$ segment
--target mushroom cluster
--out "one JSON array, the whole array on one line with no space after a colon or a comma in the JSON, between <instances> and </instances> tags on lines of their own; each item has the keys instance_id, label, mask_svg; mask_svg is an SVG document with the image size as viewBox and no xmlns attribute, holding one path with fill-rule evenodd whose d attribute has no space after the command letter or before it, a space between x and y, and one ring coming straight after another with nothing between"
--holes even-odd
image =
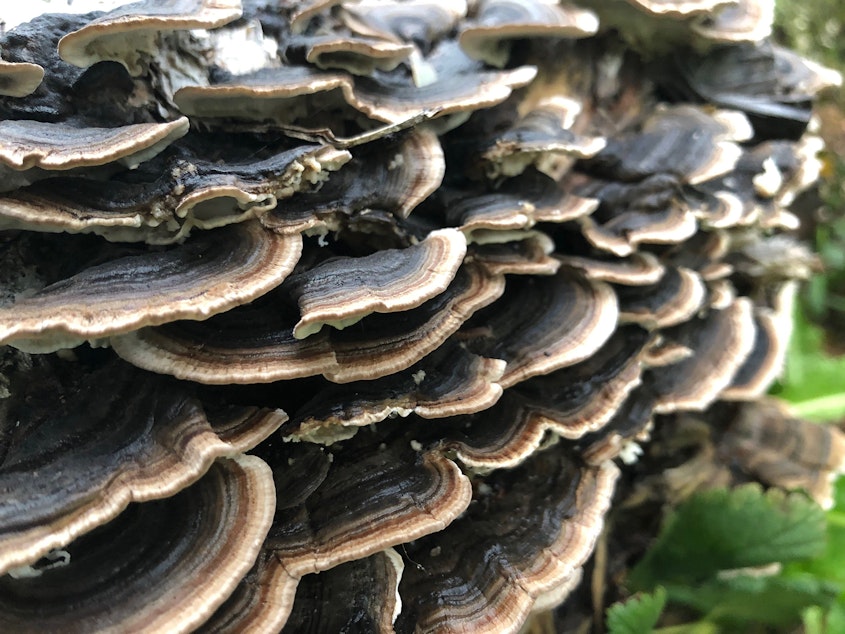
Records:
<instances>
[{"instance_id":1,"label":"mushroom cluster","mask_svg":"<svg viewBox=\"0 0 845 634\"><path fill-rule=\"evenodd\" d=\"M845 441L835 431L767 415L759 401L783 363L794 283L814 267L813 256L785 234L799 222L788 207L818 177L820 141L808 131L812 98L839 77L769 42L773 9L768 0L310 0L145 0L104 13L40 16L0 36L0 468L0 630L19 632L165 631L170 632L517 632L532 613L559 606L577 585L600 532L621 470L653 430L694 417L741 458L749 477L774 486L802 486L823 501L830 497L829 479L845 462ZM717 414L727 401L739 414L728 423Z\"/></svg>"}]
</instances>

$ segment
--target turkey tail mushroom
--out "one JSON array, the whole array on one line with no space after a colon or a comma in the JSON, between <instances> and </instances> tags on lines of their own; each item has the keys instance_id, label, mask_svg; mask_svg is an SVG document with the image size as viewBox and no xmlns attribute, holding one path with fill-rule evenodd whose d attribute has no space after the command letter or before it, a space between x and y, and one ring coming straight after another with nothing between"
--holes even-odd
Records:
<instances>
[{"instance_id":1,"label":"turkey tail mushroom","mask_svg":"<svg viewBox=\"0 0 845 634\"><path fill-rule=\"evenodd\" d=\"M810 426L762 399L783 363L789 331L789 290L816 267L815 256L788 235L800 218L790 206L819 177L821 141L807 130L814 96L841 78L768 41L773 4L765 0L483 0L313 0L276 3L229 0L122 3L111 13L39 16L0 35L0 505L0 629L12 631L241 631L518 632L537 612L581 608L580 576L609 518L631 513L631 490L662 505L699 486L693 468L719 482L757 481L773 487L800 487L829 504L832 474L843 471L845 442L837 429ZM607 548L623 529L644 542L638 519L608 524Z\"/></svg>"}]
</instances>

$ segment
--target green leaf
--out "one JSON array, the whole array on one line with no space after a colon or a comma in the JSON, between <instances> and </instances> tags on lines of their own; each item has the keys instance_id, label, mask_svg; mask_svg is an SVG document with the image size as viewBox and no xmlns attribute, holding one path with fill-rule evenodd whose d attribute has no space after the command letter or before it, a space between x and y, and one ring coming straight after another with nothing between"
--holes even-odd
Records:
<instances>
[{"instance_id":1,"label":"green leaf","mask_svg":"<svg viewBox=\"0 0 845 634\"><path fill-rule=\"evenodd\" d=\"M811 606L828 607L834 602L839 592L839 586L816 578L811 575L791 578L776 576L762 576L741 575L725 579L713 579L697 586L667 586L669 601L683 604L693 608L704 614L706 620L728 626L740 626L744 624L762 624L776 626L796 625L802 621L802 613Z\"/></svg>"},{"instance_id":2,"label":"green leaf","mask_svg":"<svg viewBox=\"0 0 845 634\"><path fill-rule=\"evenodd\" d=\"M662 588L657 588L653 595L641 593L632 597L623 603L616 603L607 610L607 625L609 634L645 634L653 630L664 608L666 600L666 591Z\"/></svg>"},{"instance_id":3,"label":"green leaf","mask_svg":"<svg viewBox=\"0 0 845 634\"><path fill-rule=\"evenodd\" d=\"M825 353L823 343L824 335L822 330L808 322L802 313L797 310L794 316L794 329L787 356L787 361L784 376L775 392L780 397L791 402L796 415L817 420L828 420L842 416L845 411L845 392L842 379L845 374L845 357L833 357Z\"/></svg>"},{"instance_id":4,"label":"green leaf","mask_svg":"<svg viewBox=\"0 0 845 634\"><path fill-rule=\"evenodd\" d=\"M793 574L810 573L821 579L837 583L845 589L845 478L839 478L834 489L834 498L836 503L833 509L827 512L826 543L825 548L821 555L812 559L793 563L785 567L784 574Z\"/></svg>"},{"instance_id":5,"label":"green leaf","mask_svg":"<svg viewBox=\"0 0 845 634\"><path fill-rule=\"evenodd\" d=\"M806 608L802 614L802 622L805 634L825 634L824 620L825 618L824 609L820 606L815 605L808 608Z\"/></svg>"},{"instance_id":6,"label":"green leaf","mask_svg":"<svg viewBox=\"0 0 845 634\"><path fill-rule=\"evenodd\" d=\"M764 493L758 485L746 485L732 490L716 489L697 494L678 507L667 519L656 541L629 576L629 586L636 590L649 590L658 584L699 582L714 576L718 571L758 566L813 557L825 548L825 516L821 508L802 494L774 490Z\"/></svg>"}]
</instances>

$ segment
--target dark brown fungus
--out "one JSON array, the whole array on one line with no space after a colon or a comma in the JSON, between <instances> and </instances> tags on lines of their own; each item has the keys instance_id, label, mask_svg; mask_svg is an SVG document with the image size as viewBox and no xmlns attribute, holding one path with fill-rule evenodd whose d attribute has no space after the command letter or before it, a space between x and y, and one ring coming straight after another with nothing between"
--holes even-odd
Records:
<instances>
[{"instance_id":1,"label":"dark brown fungus","mask_svg":"<svg viewBox=\"0 0 845 634\"><path fill-rule=\"evenodd\" d=\"M316 18L322 13L342 3L342 0L304 0L296 4L291 13L289 21L291 32L295 34L300 34L307 29L312 19Z\"/></svg>"},{"instance_id":2,"label":"dark brown fungus","mask_svg":"<svg viewBox=\"0 0 845 634\"><path fill-rule=\"evenodd\" d=\"M297 586L303 576L326 571L347 562L363 559L395 545L441 531L466 509L472 495L470 481L453 462L435 451L422 451L412 435L371 433L359 435L331 451L308 444L289 443L265 451L274 473L278 495L275 518L255 567L207 625L205 632L240 632L247 622L262 631L278 631L288 618Z\"/></svg>"},{"instance_id":3,"label":"dark brown fungus","mask_svg":"<svg viewBox=\"0 0 845 634\"><path fill-rule=\"evenodd\" d=\"M838 429L824 425L814 424L791 415L784 405L770 399L764 399L757 402L742 404L718 444L718 450L725 459L766 484L791 489L802 488L827 509L833 505L833 480L845 470L845 438Z\"/></svg>"},{"instance_id":4,"label":"dark brown fungus","mask_svg":"<svg viewBox=\"0 0 845 634\"><path fill-rule=\"evenodd\" d=\"M488 272L495 275L503 274L528 275L554 275L560 267L560 262L553 256L554 242L548 235L539 231L502 231L476 230L473 237L481 244L473 244L469 252L469 258L483 265Z\"/></svg>"},{"instance_id":5,"label":"dark brown fungus","mask_svg":"<svg viewBox=\"0 0 845 634\"><path fill-rule=\"evenodd\" d=\"M360 0L354 3L345 3L342 12L344 22L351 30L373 36L415 44L419 48L427 49L452 33L467 13L467 1L459 0Z\"/></svg>"},{"instance_id":6,"label":"dark brown fungus","mask_svg":"<svg viewBox=\"0 0 845 634\"><path fill-rule=\"evenodd\" d=\"M342 169L335 173L316 191L292 199L262 217L262 224L279 233L322 232L339 229L346 219L367 210L383 210L405 218L441 185L446 167L440 141L431 131L421 129L404 136L398 143L374 144L375 148L362 148Z\"/></svg>"},{"instance_id":7,"label":"dark brown fungus","mask_svg":"<svg viewBox=\"0 0 845 634\"><path fill-rule=\"evenodd\" d=\"M690 319L702 308L706 300L706 288L699 275L688 269L681 267L670 267L658 283L647 287L637 286L617 286L616 291L619 301L619 317L621 322L633 322L650 329L663 328L680 324Z\"/></svg>"},{"instance_id":8,"label":"dark brown fungus","mask_svg":"<svg viewBox=\"0 0 845 634\"><path fill-rule=\"evenodd\" d=\"M676 364L651 370L651 385L659 396L655 411L660 414L681 410L702 410L716 399L723 390L728 387L752 351L755 338L755 327L751 302L746 298L739 298L723 310L712 310L706 317L694 319L670 331L664 331L665 336L693 350L692 356Z\"/></svg>"},{"instance_id":9,"label":"dark brown fungus","mask_svg":"<svg viewBox=\"0 0 845 634\"><path fill-rule=\"evenodd\" d=\"M0 572L28 565L93 528L113 519L130 503L170 497L202 476L216 458L248 450L264 440L287 419L283 411L236 408L224 418L210 422L200 403L184 385L138 371L123 363L112 363L90 373L66 378L76 372L72 364L45 361L31 370L9 377L15 390L5 410L0 477Z\"/></svg>"},{"instance_id":10,"label":"dark brown fungus","mask_svg":"<svg viewBox=\"0 0 845 634\"><path fill-rule=\"evenodd\" d=\"M697 109L668 109L655 115L643 127L641 132L622 135L608 139L606 147L587 163L589 170L624 181L638 181L655 174L673 174L686 183L697 184L720 176L730 171L738 161L742 151L732 139L744 140L749 131L747 125L735 128L738 122L735 118L720 120Z\"/></svg>"},{"instance_id":11,"label":"dark brown fungus","mask_svg":"<svg viewBox=\"0 0 845 634\"><path fill-rule=\"evenodd\" d=\"M388 549L380 553L341 565L317 575L306 575L298 585L293 610L282 632L290 634L320 634L327 632L361 631L376 634L394 634L393 624L401 608L398 587L404 568L402 557L394 549Z\"/></svg>"},{"instance_id":12,"label":"dark brown fungus","mask_svg":"<svg viewBox=\"0 0 845 634\"><path fill-rule=\"evenodd\" d=\"M605 426L627 397L639 384L648 336L646 332L634 326L624 327L591 358L579 364L556 371L546 376L532 378L509 390L493 408L472 416L443 421L444 445L455 451L460 462L474 469L486 470L512 467L522 462L549 441L548 433L568 439L578 439Z\"/></svg>"},{"instance_id":13,"label":"dark brown fungus","mask_svg":"<svg viewBox=\"0 0 845 634\"><path fill-rule=\"evenodd\" d=\"M645 286L658 283L665 274L666 269L656 256L648 252L633 253L629 258L588 257L565 255L556 255L561 265L578 271L590 280L609 282L617 285L634 286Z\"/></svg>"},{"instance_id":14,"label":"dark brown fungus","mask_svg":"<svg viewBox=\"0 0 845 634\"><path fill-rule=\"evenodd\" d=\"M504 292L504 278L487 274L480 265L468 264L460 269L451 286L444 292L415 309L395 314L371 314L353 328L342 331L326 330L301 340L294 338L293 329L299 314L282 293L274 293L260 302L224 313L205 322L178 322L157 328L146 328L112 340L112 345L121 356L139 367L199 382L214 384L241 383L263 383L319 375L338 383L379 378L406 369L436 349L476 311L497 299Z\"/></svg>"},{"instance_id":15,"label":"dark brown fungus","mask_svg":"<svg viewBox=\"0 0 845 634\"><path fill-rule=\"evenodd\" d=\"M0 120L0 173L3 177L0 191L9 191L39 179L54 176L51 172L106 165L112 163L131 169L158 154L174 141L187 133L189 126L187 118L181 118L167 123L137 124L111 128L78 127L62 123L53 123L29 120Z\"/></svg>"},{"instance_id":16,"label":"dark brown fungus","mask_svg":"<svg viewBox=\"0 0 845 634\"><path fill-rule=\"evenodd\" d=\"M340 386L329 386L316 392L312 398L299 409L282 431L283 435L313 442L327 442L343 436L351 436L358 428L398 416L405 417L412 414L425 418L441 418L473 413L490 407L502 396L502 388L497 382L504 371L505 362L497 359L487 359L467 352L454 338L408 369L381 379L357 382Z\"/></svg>"},{"instance_id":17,"label":"dark brown fungus","mask_svg":"<svg viewBox=\"0 0 845 634\"><path fill-rule=\"evenodd\" d=\"M397 631L489 633L517 633L532 610L550 609L560 603L580 579L580 569L591 552L603 526L603 516L609 505L618 470L611 462L596 468L585 467L565 452L546 451L539 453L520 468L493 473L477 485L476 501L463 516L445 530L406 547L407 564L400 584L402 611L397 622Z\"/></svg>"},{"instance_id":18,"label":"dark brown fungus","mask_svg":"<svg viewBox=\"0 0 845 634\"><path fill-rule=\"evenodd\" d=\"M446 193L446 223L459 227L467 236L469 241L473 241L474 232L482 230L509 231L529 229L539 222L561 223L588 215L596 209L599 201L570 194L551 178L532 169L517 178L511 179L495 192L469 196L457 194L453 197Z\"/></svg>"},{"instance_id":19,"label":"dark brown fungus","mask_svg":"<svg viewBox=\"0 0 845 634\"><path fill-rule=\"evenodd\" d=\"M390 313L413 309L446 290L454 278L466 252L466 240L460 231L453 229L441 229L431 233L421 242L405 249L386 249L365 257L358 258L340 257L327 260L308 270L290 277L287 286L300 307L301 319L294 327L293 334L299 340L320 331L325 324L341 330L356 323L371 313Z\"/></svg>"},{"instance_id":20,"label":"dark brown fungus","mask_svg":"<svg viewBox=\"0 0 845 634\"><path fill-rule=\"evenodd\" d=\"M206 620L227 597L253 563L272 520L275 497L271 471L263 461L253 456L241 456L217 462L197 484L168 499L131 506L113 522L78 538L57 552L52 564L0 579L0 625L4 630L25 633L60 631L69 633L99 631L168 632L190 632Z\"/></svg>"},{"instance_id":21,"label":"dark brown fungus","mask_svg":"<svg viewBox=\"0 0 845 634\"><path fill-rule=\"evenodd\" d=\"M258 120L275 119L281 125L293 123L302 108L302 96L339 90L344 102L371 119L388 123L397 123L422 116L441 116L489 107L505 100L515 88L523 87L535 77L536 69L528 66L503 71L467 70L458 82L453 77L423 86L381 84L370 78L353 76L340 72L318 72L306 67L290 67L259 70L251 75L235 77L227 81L207 86L185 86L175 93L175 103L188 115L203 117L233 117Z\"/></svg>"},{"instance_id":22,"label":"dark brown fungus","mask_svg":"<svg viewBox=\"0 0 845 634\"><path fill-rule=\"evenodd\" d=\"M261 161L220 165L217 161L177 159L169 162L169 169L152 181L110 179L106 189L102 180L79 178L54 178L0 196L0 226L7 228L23 228L38 231L94 232L111 240L140 241L159 244L177 241L187 236L194 227L209 229L261 216L277 206L279 202L303 190L307 191L321 186L330 172L338 169L349 160L349 153L325 147L302 146Z\"/></svg>"},{"instance_id":23,"label":"dark brown fungus","mask_svg":"<svg viewBox=\"0 0 845 634\"><path fill-rule=\"evenodd\" d=\"M648 389L638 388L633 391L615 411L612 418L600 430L584 436L578 443L582 448L584 460L591 465L598 466L606 461L618 458L627 465L637 461L643 449L637 444L648 440L652 424L655 402L654 394Z\"/></svg>"},{"instance_id":24,"label":"dark brown fungus","mask_svg":"<svg viewBox=\"0 0 845 634\"><path fill-rule=\"evenodd\" d=\"M15 121L7 120L0 122L0 163L14 170L25 170L33 168L48 170L65 170L80 167L96 166L116 161L131 169L162 151L166 146L187 133L189 125L185 117L167 123L153 124L137 124L114 128L79 128L64 124L45 123L36 121Z\"/></svg>"},{"instance_id":25,"label":"dark brown fungus","mask_svg":"<svg viewBox=\"0 0 845 634\"><path fill-rule=\"evenodd\" d=\"M535 165L539 171L554 177L560 158L581 159L593 157L606 146L605 138L576 134L571 128L575 119L581 108L580 104L566 97L551 96L532 106L510 128L495 136L490 145L482 151L481 158L488 163L487 168L488 178L518 175L530 165Z\"/></svg>"},{"instance_id":26,"label":"dark brown fungus","mask_svg":"<svg viewBox=\"0 0 845 634\"><path fill-rule=\"evenodd\" d=\"M414 52L414 47L410 45L369 38L355 37L319 36L308 40L307 45L306 61L322 69L341 69L357 75L370 75L376 70L391 71L408 58Z\"/></svg>"},{"instance_id":27,"label":"dark brown fungus","mask_svg":"<svg viewBox=\"0 0 845 634\"><path fill-rule=\"evenodd\" d=\"M762 396L782 371L791 327L787 319L770 310L760 307L755 312L755 332L754 345L748 358L739 370L728 388L723 391L721 398L725 400L755 400Z\"/></svg>"},{"instance_id":28,"label":"dark brown fungus","mask_svg":"<svg viewBox=\"0 0 845 634\"><path fill-rule=\"evenodd\" d=\"M485 0L479 2L475 17L461 32L459 38L460 45L471 57L483 60L497 67L504 67L508 59L511 40L530 39L540 37L577 38L588 37L596 33L599 25L597 17L590 11L574 6L569 6L546 0L531 0L527 2L517 2L513 0Z\"/></svg>"},{"instance_id":29,"label":"dark brown fungus","mask_svg":"<svg viewBox=\"0 0 845 634\"><path fill-rule=\"evenodd\" d=\"M706 54L692 55L683 60L675 59L676 72L667 72L659 82L677 94L698 100L705 100L721 107L739 110L748 115L758 134L764 138L775 138L797 140L806 130L811 114L810 103L813 95L819 90L842 81L838 73L831 73L768 41L760 43L718 47Z\"/></svg>"},{"instance_id":30,"label":"dark brown fungus","mask_svg":"<svg viewBox=\"0 0 845 634\"><path fill-rule=\"evenodd\" d=\"M328 569L340 564L376 553L388 547L441 531L466 509L471 497L470 481L454 463L435 451L422 451L412 435L402 433L384 436L369 433L356 436L338 449L325 450L330 464L324 480L304 499L286 498L286 481L314 477L311 473L298 471L295 445L278 453L285 459L278 469L286 469L289 473L277 476L278 500L275 519L264 546L275 554L278 563L294 578ZM274 458L267 458L275 466Z\"/></svg>"},{"instance_id":31,"label":"dark brown fungus","mask_svg":"<svg viewBox=\"0 0 845 634\"><path fill-rule=\"evenodd\" d=\"M41 82L44 76L44 69L37 64L22 62L10 62L0 59L0 95L15 97L24 97L34 92Z\"/></svg>"},{"instance_id":32,"label":"dark brown fungus","mask_svg":"<svg viewBox=\"0 0 845 634\"><path fill-rule=\"evenodd\" d=\"M280 566L272 551L262 548L253 567L245 574L236 588L210 618L195 631L204 634L239 634L243 632L278 633L287 621L292 611L299 580L288 575L284 568Z\"/></svg>"},{"instance_id":33,"label":"dark brown fungus","mask_svg":"<svg viewBox=\"0 0 845 634\"><path fill-rule=\"evenodd\" d=\"M129 256L88 268L70 278L56 283L0 309L0 341L30 350L49 351L77 345L86 340L110 337L145 326L183 319L202 319L250 301L280 284L299 259L302 245L301 236L280 236L264 230L259 224L253 222L207 232L197 238L164 252Z\"/></svg>"},{"instance_id":34,"label":"dark brown fungus","mask_svg":"<svg viewBox=\"0 0 845 634\"><path fill-rule=\"evenodd\" d=\"M698 227L695 217L689 210L673 207L669 207L657 212L633 210L625 212L601 224L594 217L579 218L584 236L597 248L621 257L630 255L636 251L641 244L675 244L682 243L696 233Z\"/></svg>"},{"instance_id":35,"label":"dark brown fungus","mask_svg":"<svg viewBox=\"0 0 845 634\"><path fill-rule=\"evenodd\" d=\"M242 13L241 0L180 0L164 3L157 0L146 0L124 7L120 7L90 22L81 28L64 36L59 42L58 48L60 56L66 61L81 67L87 67L99 61L110 60L120 62L134 75L141 74L143 57L157 51L159 44L157 35L171 31L198 29L213 29L238 19Z\"/></svg>"},{"instance_id":36,"label":"dark brown fungus","mask_svg":"<svg viewBox=\"0 0 845 634\"><path fill-rule=\"evenodd\" d=\"M583 360L594 354L610 336L615 328L618 312L616 296L610 286L601 282L591 282L569 272L561 272L554 276L538 278L532 277L513 277L508 282L508 291L501 301L495 303L468 324L467 336L470 349L486 357L505 359L508 363L505 373L500 382L505 388L536 375L545 374Z\"/></svg>"},{"instance_id":37,"label":"dark brown fungus","mask_svg":"<svg viewBox=\"0 0 845 634\"><path fill-rule=\"evenodd\" d=\"M0 94L12 84L9 71L45 71L31 95L0 95L0 344L0 405L0 572L0 631L251 631L515 632L532 626L535 612L569 632L572 614L590 612L589 587L555 610L573 589L600 532L620 464L631 464L595 569L611 597L628 564L655 525L653 511L706 484L757 481L769 486L800 487L829 504L831 475L845 468L844 436L833 428L812 427L757 402L781 365L794 280L812 273L817 259L783 231L797 226L800 209L789 209L823 169L819 138L807 133L813 96L840 78L762 39L770 26L771 5L753 0L472 0L319 0L299 1L148 0L102 15L43 15L0 36Z\"/></svg>"},{"instance_id":38,"label":"dark brown fungus","mask_svg":"<svg viewBox=\"0 0 845 634\"><path fill-rule=\"evenodd\" d=\"M751 42L763 40L771 35L774 18L774 3L767 0L736 0L735 4L724 6L713 15L706 16L693 26L694 30L709 40L721 42L740 42L747 41Z\"/></svg>"}]
</instances>

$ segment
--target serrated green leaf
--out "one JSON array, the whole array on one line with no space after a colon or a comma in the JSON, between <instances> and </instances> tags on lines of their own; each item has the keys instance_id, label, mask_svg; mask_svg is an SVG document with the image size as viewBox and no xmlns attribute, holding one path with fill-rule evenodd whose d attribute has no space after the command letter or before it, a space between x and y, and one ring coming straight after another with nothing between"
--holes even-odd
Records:
<instances>
[{"instance_id":1,"label":"serrated green leaf","mask_svg":"<svg viewBox=\"0 0 845 634\"><path fill-rule=\"evenodd\" d=\"M834 508L827 512L826 543L824 550L819 556L812 559L791 564L785 568L784 573L788 575L793 574L811 573L821 579L837 583L845 590L845 478L839 478L834 488L834 496L835 504Z\"/></svg>"},{"instance_id":2,"label":"serrated green leaf","mask_svg":"<svg viewBox=\"0 0 845 634\"><path fill-rule=\"evenodd\" d=\"M789 578L778 576L762 576L740 575L732 578L711 580L695 586L667 586L667 592L670 601L692 607L705 615L706 620L726 625L759 624L778 626L794 625L801 622L803 612L810 606L828 607L836 600L840 586L816 578L811 575Z\"/></svg>"},{"instance_id":3,"label":"serrated green leaf","mask_svg":"<svg viewBox=\"0 0 845 634\"><path fill-rule=\"evenodd\" d=\"M716 489L697 494L678 507L667 519L656 541L630 575L629 584L634 590L649 590L658 584L699 582L716 575L717 571L760 566L775 562L784 562L813 557L825 548L825 516L821 508L803 495L797 493L787 494L776 489L765 493L756 485L746 485L732 490Z\"/></svg>"},{"instance_id":4,"label":"serrated green leaf","mask_svg":"<svg viewBox=\"0 0 845 634\"><path fill-rule=\"evenodd\" d=\"M607 625L609 634L647 634L653 630L664 608L666 600L666 591L662 588L657 588L653 594L641 593L632 597L623 603L616 603L607 610Z\"/></svg>"}]
</instances>

